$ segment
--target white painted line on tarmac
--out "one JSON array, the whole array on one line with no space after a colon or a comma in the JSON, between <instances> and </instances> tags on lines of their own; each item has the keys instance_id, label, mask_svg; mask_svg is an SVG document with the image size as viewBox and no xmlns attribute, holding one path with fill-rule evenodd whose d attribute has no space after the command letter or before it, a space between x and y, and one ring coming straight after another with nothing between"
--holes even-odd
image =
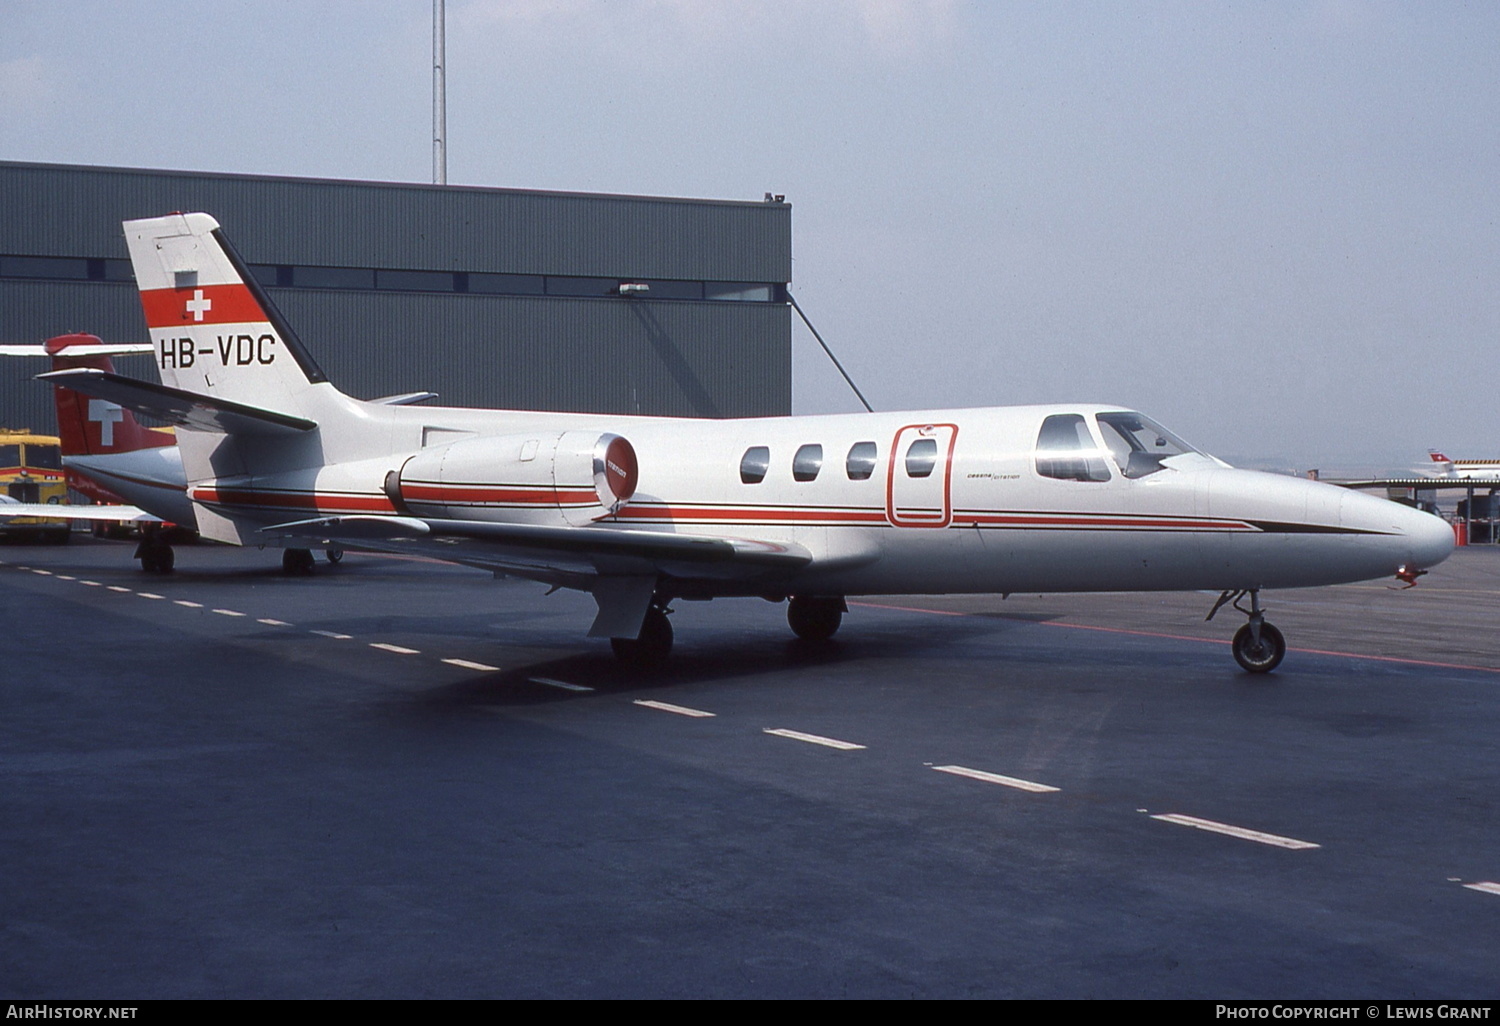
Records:
<instances>
[{"instance_id":1,"label":"white painted line on tarmac","mask_svg":"<svg viewBox=\"0 0 1500 1026\"><path fill-rule=\"evenodd\" d=\"M78 579L74 577L69 575L57 574L58 579L66 581L74 581Z\"/></svg>"},{"instance_id":2,"label":"white painted line on tarmac","mask_svg":"<svg viewBox=\"0 0 1500 1026\"><path fill-rule=\"evenodd\" d=\"M108 590L119 593L130 593L132 589L120 586L108 586Z\"/></svg>"},{"instance_id":3,"label":"white painted line on tarmac","mask_svg":"<svg viewBox=\"0 0 1500 1026\"><path fill-rule=\"evenodd\" d=\"M203 608L203 604L187 600L173 600L175 604L189 608Z\"/></svg>"},{"instance_id":4,"label":"white painted line on tarmac","mask_svg":"<svg viewBox=\"0 0 1500 1026\"><path fill-rule=\"evenodd\" d=\"M222 615L234 617L242 617L246 615L245 613L225 608L216 608L211 611L213 612Z\"/></svg>"},{"instance_id":5,"label":"white painted line on tarmac","mask_svg":"<svg viewBox=\"0 0 1500 1026\"><path fill-rule=\"evenodd\" d=\"M165 597L159 594L143 592L138 592L137 595L142 598L156 600L163 600Z\"/></svg>"},{"instance_id":6,"label":"white painted line on tarmac","mask_svg":"<svg viewBox=\"0 0 1500 1026\"><path fill-rule=\"evenodd\" d=\"M1492 882L1478 882L1470 884L1463 884L1465 888L1496 895L1500 895L1500 883Z\"/></svg>"},{"instance_id":7,"label":"white painted line on tarmac","mask_svg":"<svg viewBox=\"0 0 1500 1026\"><path fill-rule=\"evenodd\" d=\"M801 732L783 728L764 728L763 732L772 735L798 740L841 750L863 750L866 746L831 738Z\"/></svg>"},{"instance_id":8,"label":"white painted line on tarmac","mask_svg":"<svg viewBox=\"0 0 1500 1026\"><path fill-rule=\"evenodd\" d=\"M369 647L397 654L420 654L421 651L389 643L369 643Z\"/></svg>"},{"instance_id":9,"label":"white painted line on tarmac","mask_svg":"<svg viewBox=\"0 0 1500 1026\"><path fill-rule=\"evenodd\" d=\"M52 576L52 572L47 570L41 569L34 569L30 572L41 575Z\"/></svg>"},{"instance_id":10,"label":"white painted line on tarmac","mask_svg":"<svg viewBox=\"0 0 1500 1026\"><path fill-rule=\"evenodd\" d=\"M352 636L331 631L314 629L309 633L338 640L350 640Z\"/></svg>"},{"instance_id":11,"label":"white painted line on tarmac","mask_svg":"<svg viewBox=\"0 0 1500 1026\"><path fill-rule=\"evenodd\" d=\"M711 718L717 715L710 712L653 700L634 700L633 704L685 716L697 718Z\"/></svg>"},{"instance_id":12,"label":"white painted line on tarmac","mask_svg":"<svg viewBox=\"0 0 1500 1026\"><path fill-rule=\"evenodd\" d=\"M440 661L446 664L462 668L486 672L496 672L500 670L499 667L477 662L462 659L450 658L445 658Z\"/></svg>"},{"instance_id":13,"label":"white painted line on tarmac","mask_svg":"<svg viewBox=\"0 0 1500 1026\"><path fill-rule=\"evenodd\" d=\"M78 583L88 586L95 587L100 587L102 586L101 582L94 581L88 580L82 580Z\"/></svg>"},{"instance_id":14,"label":"white painted line on tarmac","mask_svg":"<svg viewBox=\"0 0 1500 1026\"><path fill-rule=\"evenodd\" d=\"M269 618L260 618L256 621L265 625L276 626L294 626L291 624L277 619Z\"/></svg>"},{"instance_id":15,"label":"white painted line on tarmac","mask_svg":"<svg viewBox=\"0 0 1500 1026\"><path fill-rule=\"evenodd\" d=\"M1256 831L1195 817L1177 814L1160 814L1151 816L1154 819L1227 835L1264 844L1297 850L1317 849L1320 845L1287 837Z\"/></svg>"},{"instance_id":16,"label":"white painted line on tarmac","mask_svg":"<svg viewBox=\"0 0 1500 1026\"><path fill-rule=\"evenodd\" d=\"M1036 793L1059 792L1059 788L1053 786L955 765L932 766L937 771Z\"/></svg>"},{"instance_id":17,"label":"white painted line on tarmac","mask_svg":"<svg viewBox=\"0 0 1500 1026\"><path fill-rule=\"evenodd\" d=\"M587 686L565 682L549 678L539 677L532 677L528 679L531 682L559 688L572 691L585 692L592 692L594 688Z\"/></svg>"}]
</instances>

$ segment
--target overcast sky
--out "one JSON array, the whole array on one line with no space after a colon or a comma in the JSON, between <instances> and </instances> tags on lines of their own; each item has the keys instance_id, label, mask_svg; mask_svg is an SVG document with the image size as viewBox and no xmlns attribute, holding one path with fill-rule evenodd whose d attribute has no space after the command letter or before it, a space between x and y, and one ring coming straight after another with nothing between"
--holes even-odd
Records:
<instances>
[{"instance_id":1,"label":"overcast sky","mask_svg":"<svg viewBox=\"0 0 1500 1026\"><path fill-rule=\"evenodd\" d=\"M1499 456L1500 254L1495 204L1500 183L1500 4L1339 0L1236 3L890 0L448 0L449 180L453 184L755 200L772 190L793 203L794 292L877 409L1099 400L1138 407L1217 455L1274 457L1296 465L1414 465L1429 446L1466 456ZM424 182L431 180L431 4L425 0L150 0L3 0L0 4L0 159ZM847 412L856 403L799 324L794 341L797 412Z\"/></svg>"}]
</instances>

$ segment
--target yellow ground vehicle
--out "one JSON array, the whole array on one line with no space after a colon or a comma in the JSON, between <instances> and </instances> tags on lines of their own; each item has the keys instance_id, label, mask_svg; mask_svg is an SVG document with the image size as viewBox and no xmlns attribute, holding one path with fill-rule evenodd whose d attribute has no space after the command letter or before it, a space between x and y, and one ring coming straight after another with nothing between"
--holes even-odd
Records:
<instances>
[{"instance_id":1,"label":"yellow ground vehicle","mask_svg":"<svg viewBox=\"0 0 1500 1026\"><path fill-rule=\"evenodd\" d=\"M66 504L68 492L67 478L62 466L59 437L33 434L29 431L0 428L0 493L14 501L26 503ZM66 519L19 518L6 522L0 520L0 536L31 537L50 543L66 543L70 536L70 525Z\"/></svg>"}]
</instances>

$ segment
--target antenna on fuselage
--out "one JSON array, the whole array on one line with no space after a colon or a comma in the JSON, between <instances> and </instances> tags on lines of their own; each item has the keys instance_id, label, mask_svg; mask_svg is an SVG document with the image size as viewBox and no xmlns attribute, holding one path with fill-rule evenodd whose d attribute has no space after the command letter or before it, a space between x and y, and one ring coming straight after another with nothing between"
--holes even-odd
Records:
<instances>
[{"instance_id":1,"label":"antenna on fuselage","mask_svg":"<svg viewBox=\"0 0 1500 1026\"><path fill-rule=\"evenodd\" d=\"M851 389L868 412L873 413L873 409L845 369L808 318L788 288L787 297L791 304Z\"/></svg>"}]
</instances>

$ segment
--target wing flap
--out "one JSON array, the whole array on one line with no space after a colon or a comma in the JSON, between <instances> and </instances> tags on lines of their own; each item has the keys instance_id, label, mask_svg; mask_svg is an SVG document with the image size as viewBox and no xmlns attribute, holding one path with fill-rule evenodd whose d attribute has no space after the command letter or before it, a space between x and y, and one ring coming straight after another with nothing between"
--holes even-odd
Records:
<instances>
[{"instance_id":1,"label":"wing flap","mask_svg":"<svg viewBox=\"0 0 1500 1026\"><path fill-rule=\"evenodd\" d=\"M812 554L796 544L747 539L710 537L599 527L564 527L364 515L352 515L289 522L260 529L261 533L394 551L420 551L452 562L505 569L544 580L549 575L582 574L637 575L647 573L670 573L677 576L738 576L751 573L802 568L812 562Z\"/></svg>"}]
</instances>

